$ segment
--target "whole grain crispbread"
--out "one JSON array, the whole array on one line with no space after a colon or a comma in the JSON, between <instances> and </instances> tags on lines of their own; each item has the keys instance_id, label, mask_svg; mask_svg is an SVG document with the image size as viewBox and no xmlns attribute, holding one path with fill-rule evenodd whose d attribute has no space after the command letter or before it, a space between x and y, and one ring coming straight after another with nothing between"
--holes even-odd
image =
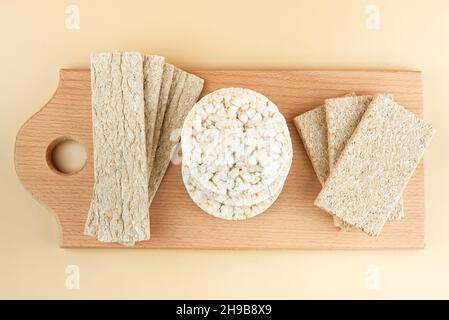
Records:
<instances>
[{"instance_id":1,"label":"whole grain crispbread","mask_svg":"<svg viewBox=\"0 0 449 320\"><path fill-rule=\"evenodd\" d=\"M328 137L327 130L327 126L325 116L325 106L322 105L299 115L294 118L293 121L299 134L316 175L320 183L324 185L329 173ZM352 92L342 97L351 96L355 96L355 93Z\"/></svg>"},{"instance_id":2,"label":"whole grain crispbread","mask_svg":"<svg viewBox=\"0 0 449 320\"><path fill-rule=\"evenodd\" d=\"M319 106L294 118L293 121L302 140L306 151L319 182L324 185L329 173L329 161L327 141L327 129L325 117L325 106Z\"/></svg>"},{"instance_id":3,"label":"whole grain crispbread","mask_svg":"<svg viewBox=\"0 0 449 320\"><path fill-rule=\"evenodd\" d=\"M137 241L146 240L150 238L148 192L148 170L146 158L144 106L143 77L143 59L140 53L130 52L93 54L91 58L91 77L92 99L94 174L94 189L84 233L103 242L117 242L129 245Z\"/></svg>"},{"instance_id":4,"label":"whole grain crispbread","mask_svg":"<svg viewBox=\"0 0 449 320\"><path fill-rule=\"evenodd\" d=\"M325 105L322 105L304 113L294 118L293 121L303 142L307 154L320 183L323 186L329 174L329 161L328 138L328 133L326 119ZM333 216L334 225L345 231L349 231L352 227ZM356 96L354 92L353 92L342 97Z\"/></svg>"},{"instance_id":5,"label":"whole grain crispbread","mask_svg":"<svg viewBox=\"0 0 449 320\"><path fill-rule=\"evenodd\" d=\"M328 131L329 165L331 171L333 166L339 157L347 142L353 133L360 121L368 106L371 102L373 98L367 95L365 96L356 96L331 99L327 99L325 103L326 115L326 120ZM397 205L391 213L390 220L397 220L404 217L403 201L401 196ZM334 224L349 232L350 227L336 217L334 217Z\"/></svg>"},{"instance_id":6,"label":"whole grain crispbread","mask_svg":"<svg viewBox=\"0 0 449 320\"><path fill-rule=\"evenodd\" d=\"M325 117L327 125L329 162L329 166L331 171L346 143L351 136L371 101L372 101L372 96L351 96L329 99L325 100Z\"/></svg>"},{"instance_id":7,"label":"whole grain crispbread","mask_svg":"<svg viewBox=\"0 0 449 320\"><path fill-rule=\"evenodd\" d=\"M165 61L164 57L151 55L145 57L143 64L144 88L145 116L145 122L146 144L147 156L148 172L151 173L153 162L152 148L155 143L154 141L154 137L156 130L156 122L158 110L158 104L161 87L163 73Z\"/></svg>"},{"instance_id":8,"label":"whole grain crispbread","mask_svg":"<svg viewBox=\"0 0 449 320\"><path fill-rule=\"evenodd\" d=\"M428 124L395 102L391 97L384 95L379 95L374 98L340 156L323 188L315 201L315 205L342 219L346 222L359 228L371 236L379 235L392 210L393 210L414 170L417 166L434 133L432 126Z\"/></svg>"},{"instance_id":9,"label":"whole grain crispbread","mask_svg":"<svg viewBox=\"0 0 449 320\"><path fill-rule=\"evenodd\" d=\"M163 121L155 159L150 178L149 189L151 203L170 163L171 158L175 148L178 144L180 139L181 126L188 112L193 106L200 96L203 86L204 80L194 75L175 68L173 79L169 94L168 103Z\"/></svg>"},{"instance_id":10,"label":"whole grain crispbread","mask_svg":"<svg viewBox=\"0 0 449 320\"><path fill-rule=\"evenodd\" d=\"M157 148L159 141L161 128L162 126L168 101L169 94L171 86L173 79L174 70L174 66L165 62L163 69L161 85L158 102L157 113L155 125L153 138L153 142L151 146L151 152L150 156L151 158L151 162L154 163Z\"/></svg>"}]
</instances>

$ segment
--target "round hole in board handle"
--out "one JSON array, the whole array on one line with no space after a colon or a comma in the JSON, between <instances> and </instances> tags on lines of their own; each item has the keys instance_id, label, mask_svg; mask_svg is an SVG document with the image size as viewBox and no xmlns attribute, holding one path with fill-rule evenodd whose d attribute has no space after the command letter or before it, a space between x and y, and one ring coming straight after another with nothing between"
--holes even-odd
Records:
<instances>
[{"instance_id":1,"label":"round hole in board handle","mask_svg":"<svg viewBox=\"0 0 449 320\"><path fill-rule=\"evenodd\" d=\"M58 174L69 175L75 174L79 172L83 169L87 159L86 150L84 146L80 143L72 138L65 137L61 137L56 139L48 146L46 154L46 160L48 165L51 170Z\"/></svg>"}]
</instances>

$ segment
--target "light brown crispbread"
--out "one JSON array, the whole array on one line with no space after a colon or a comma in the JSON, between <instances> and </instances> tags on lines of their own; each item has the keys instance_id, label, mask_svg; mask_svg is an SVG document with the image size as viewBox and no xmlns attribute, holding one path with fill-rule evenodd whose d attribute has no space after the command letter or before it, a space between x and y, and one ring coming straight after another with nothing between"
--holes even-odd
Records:
<instances>
[{"instance_id":1,"label":"light brown crispbread","mask_svg":"<svg viewBox=\"0 0 449 320\"><path fill-rule=\"evenodd\" d=\"M168 101L168 98L173 78L174 66L170 64L165 63L163 69L162 79L161 83L161 87L158 102L157 113L154 132L153 138L153 142L151 148L151 160L153 164L156 153L157 148L159 141L160 135L160 131L162 127L164 117Z\"/></svg>"},{"instance_id":2,"label":"light brown crispbread","mask_svg":"<svg viewBox=\"0 0 449 320\"><path fill-rule=\"evenodd\" d=\"M372 96L353 96L349 97L343 97L331 99L327 99L325 102L325 115L328 131L328 142L329 164L331 171L333 166L339 157L347 141L348 141L361 119L368 106L372 100Z\"/></svg>"},{"instance_id":3,"label":"light brown crispbread","mask_svg":"<svg viewBox=\"0 0 449 320\"><path fill-rule=\"evenodd\" d=\"M323 186L329 174L328 132L327 129L325 105L323 105L302 114L293 119L295 125L297 129L316 175ZM345 231L349 231L352 227L334 216L333 215L334 225ZM354 91L344 96L345 97L355 96Z\"/></svg>"},{"instance_id":4,"label":"light brown crispbread","mask_svg":"<svg viewBox=\"0 0 449 320\"><path fill-rule=\"evenodd\" d=\"M96 237L101 242L118 242L124 244L132 244L136 241L146 240L150 238L149 219L148 190L148 174L146 158L143 78L143 60L141 54L132 52L118 53L94 53L91 58L91 77L92 99L94 173L94 189L89 211L85 226L85 234Z\"/></svg>"},{"instance_id":5,"label":"light brown crispbread","mask_svg":"<svg viewBox=\"0 0 449 320\"><path fill-rule=\"evenodd\" d=\"M349 140L323 188L315 201L315 205L335 215L352 225L356 226L372 236L378 236L401 195L407 183L420 160L434 133L434 128L414 115L385 95L378 95L369 106L352 136Z\"/></svg>"},{"instance_id":6,"label":"light brown crispbread","mask_svg":"<svg viewBox=\"0 0 449 320\"><path fill-rule=\"evenodd\" d=\"M149 186L150 202L151 203L170 163L174 148L179 143L182 124L188 112L197 101L203 88L204 80L194 75L175 68L175 71L169 95L168 103L163 122L159 141L153 168L151 173Z\"/></svg>"},{"instance_id":7,"label":"light brown crispbread","mask_svg":"<svg viewBox=\"0 0 449 320\"><path fill-rule=\"evenodd\" d=\"M325 116L325 106L320 106L304 113L294 118L293 121L302 140L306 151L319 182L324 185L329 173L329 161L327 141L327 130Z\"/></svg>"},{"instance_id":8,"label":"light brown crispbread","mask_svg":"<svg viewBox=\"0 0 449 320\"><path fill-rule=\"evenodd\" d=\"M331 171L347 142L352 135L371 101L373 100L372 96L353 96L351 97L346 97L326 100L325 105L326 121L328 129L329 166ZM401 197L397 205L391 213L390 220L398 220L404 217L403 201ZM339 227L349 232L350 227L336 217L334 217L334 224Z\"/></svg>"},{"instance_id":9,"label":"light brown crispbread","mask_svg":"<svg viewBox=\"0 0 449 320\"><path fill-rule=\"evenodd\" d=\"M325 106L323 105L306 112L294 118L293 121L304 145L306 151L319 182L324 185L329 173L328 139L326 119L325 118ZM351 96L355 96L355 92L352 92L342 97Z\"/></svg>"},{"instance_id":10,"label":"light brown crispbread","mask_svg":"<svg viewBox=\"0 0 449 320\"><path fill-rule=\"evenodd\" d=\"M158 104L165 61L164 57L158 56L150 56L145 57L143 64L144 88L145 116L146 151L147 155L148 172L151 173L153 162L153 158L152 151L154 143L154 137L158 108Z\"/></svg>"}]
</instances>

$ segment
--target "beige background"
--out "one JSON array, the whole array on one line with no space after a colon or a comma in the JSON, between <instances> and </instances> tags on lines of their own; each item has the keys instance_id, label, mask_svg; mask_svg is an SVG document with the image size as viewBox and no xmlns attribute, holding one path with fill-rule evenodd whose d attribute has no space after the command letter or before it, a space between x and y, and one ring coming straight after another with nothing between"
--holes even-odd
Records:
<instances>
[{"instance_id":1,"label":"beige background","mask_svg":"<svg viewBox=\"0 0 449 320\"><path fill-rule=\"evenodd\" d=\"M378 1L374 0L324 1L277 0L273 1L205 0L173 1L112 1L32 1L2 0L0 4L0 64L0 298L443 298L449 298L449 147L449 5L449 1ZM90 52L114 50L133 50L164 55L170 62L185 68L384 68L423 70L425 118L437 128L438 133L426 154L427 226L427 246L425 250L344 251L282 251L118 250L71 250L58 248L58 226L51 212L32 198L21 185L14 172L13 149L15 136L21 124L49 100L57 84L58 69L62 67L88 67ZM80 12L80 30L68 30L65 24L66 6L72 3L78 5ZM80 269L80 290L68 290L65 285L66 277L65 270L68 265L77 265ZM380 12L380 30L371 30L366 27L367 5L378 5ZM372 285L377 278L379 286L376 290Z\"/></svg>"}]
</instances>

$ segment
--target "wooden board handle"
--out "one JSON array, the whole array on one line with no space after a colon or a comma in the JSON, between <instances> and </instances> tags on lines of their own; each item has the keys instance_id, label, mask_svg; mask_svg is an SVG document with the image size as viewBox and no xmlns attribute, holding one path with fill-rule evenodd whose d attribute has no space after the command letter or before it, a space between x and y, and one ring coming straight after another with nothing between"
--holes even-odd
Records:
<instances>
[{"instance_id":1,"label":"wooden board handle","mask_svg":"<svg viewBox=\"0 0 449 320\"><path fill-rule=\"evenodd\" d=\"M36 113L22 126L17 135L15 146L15 166L17 174L23 184L36 198L47 206L54 212L61 227L61 238L63 243L63 232L65 223L73 226L73 220L80 208L75 203L85 204L91 201L81 201L85 198L90 199L93 185L92 132L91 123L91 101L90 74L89 70L74 70L62 69L59 73L59 83L54 94L47 104ZM84 146L87 155L85 164L79 172L69 174L63 173L56 169L52 162L51 154L55 146L66 139L72 139ZM87 213L88 207L82 209Z\"/></svg>"}]
</instances>

